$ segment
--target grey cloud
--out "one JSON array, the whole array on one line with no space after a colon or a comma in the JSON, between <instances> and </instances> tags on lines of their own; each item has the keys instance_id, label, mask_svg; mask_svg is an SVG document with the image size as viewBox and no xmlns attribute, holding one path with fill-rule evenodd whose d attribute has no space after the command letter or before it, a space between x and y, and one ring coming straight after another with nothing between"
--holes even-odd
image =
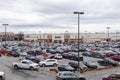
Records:
<instances>
[{"instance_id":1,"label":"grey cloud","mask_svg":"<svg viewBox=\"0 0 120 80\"><path fill-rule=\"evenodd\" d=\"M74 11L84 11L85 13L85 14L81 16L81 23L84 24L89 24L100 23L100 24L104 23L119 22L120 20L120 9L119 11L120 4L119 6L120 0L13 0L15 1L7 0L0 0L0 2L1 8L0 6L1 11L0 12L7 10L7 11L15 13L15 14L19 13L22 15L18 15L18 16L30 14L35 15L39 18L36 19L43 21L37 22L25 21L25 19L23 18L19 19L19 17L14 16L14 18L4 18L6 17L4 14L2 18L0 18L0 22L1 24L6 22L7 23L12 24L10 25L14 27L25 28L34 28L32 27L39 28L60 28L58 29L63 28L67 25L70 26L77 25L77 15L73 14ZM46 18L44 22L43 18ZM41 17L41 16L46 16L42 18ZM8 14L7 16L12 16Z\"/></svg>"}]
</instances>

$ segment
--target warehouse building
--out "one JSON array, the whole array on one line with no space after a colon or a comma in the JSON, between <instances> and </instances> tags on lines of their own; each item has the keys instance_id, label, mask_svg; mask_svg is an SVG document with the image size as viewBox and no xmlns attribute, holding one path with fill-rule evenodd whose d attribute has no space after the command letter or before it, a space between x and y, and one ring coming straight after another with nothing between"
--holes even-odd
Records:
<instances>
[{"instance_id":1,"label":"warehouse building","mask_svg":"<svg viewBox=\"0 0 120 80\"><path fill-rule=\"evenodd\" d=\"M76 33L64 33L66 34L62 33L60 34L25 34L24 37L25 40L32 40L42 42L61 42L59 43L68 42L77 42L78 40L78 34ZM84 33L81 33L80 36L80 41L83 42L97 42L104 41L108 40L108 34L102 33L86 33L88 34ZM109 34L109 39L110 41L115 40L120 40L120 34L112 33Z\"/></svg>"}]
</instances>

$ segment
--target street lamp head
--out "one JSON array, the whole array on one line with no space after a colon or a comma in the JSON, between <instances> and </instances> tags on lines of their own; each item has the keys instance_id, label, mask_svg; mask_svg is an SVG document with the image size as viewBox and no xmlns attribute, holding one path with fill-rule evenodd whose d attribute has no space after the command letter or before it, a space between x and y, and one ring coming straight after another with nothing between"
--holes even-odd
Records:
<instances>
[{"instance_id":1,"label":"street lamp head","mask_svg":"<svg viewBox=\"0 0 120 80\"><path fill-rule=\"evenodd\" d=\"M75 14L84 14L84 12L72 12Z\"/></svg>"},{"instance_id":2,"label":"street lamp head","mask_svg":"<svg viewBox=\"0 0 120 80\"><path fill-rule=\"evenodd\" d=\"M107 27L107 29L110 29L110 27Z\"/></svg>"},{"instance_id":3,"label":"street lamp head","mask_svg":"<svg viewBox=\"0 0 120 80\"><path fill-rule=\"evenodd\" d=\"M1 24L4 25L9 25L7 24Z\"/></svg>"}]
</instances>

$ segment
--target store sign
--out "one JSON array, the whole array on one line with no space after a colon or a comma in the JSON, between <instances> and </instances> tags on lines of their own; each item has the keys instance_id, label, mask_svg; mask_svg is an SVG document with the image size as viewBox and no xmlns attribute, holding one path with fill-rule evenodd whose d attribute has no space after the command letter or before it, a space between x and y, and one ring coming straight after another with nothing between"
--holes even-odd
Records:
<instances>
[{"instance_id":1,"label":"store sign","mask_svg":"<svg viewBox=\"0 0 120 80\"><path fill-rule=\"evenodd\" d=\"M55 38L61 38L61 36L55 36Z\"/></svg>"}]
</instances>

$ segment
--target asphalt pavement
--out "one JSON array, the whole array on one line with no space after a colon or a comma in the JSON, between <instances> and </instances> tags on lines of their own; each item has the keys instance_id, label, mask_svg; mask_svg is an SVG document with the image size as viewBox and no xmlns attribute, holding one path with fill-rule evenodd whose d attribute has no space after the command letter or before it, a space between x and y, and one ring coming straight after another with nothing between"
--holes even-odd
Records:
<instances>
[{"instance_id":1,"label":"asphalt pavement","mask_svg":"<svg viewBox=\"0 0 120 80\"><path fill-rule=\"evenodd\" d=\"M4 71L6 75L6 80L57 80L55 79L56 73L54 72L50 72L49 69L51 68L55 68L53 67L40 67L39 72L38 71L24 70L25 69L14 70L13 65L12 67L12 62L17 62L15 61L19 60L19 58L11 57L2 56L1 58L0 56L0 71ZM87 80L102 80L102 77L104 77L113 73L120 72L120 67L116 67L116 68L107 69L96 71L89 71L84 73L80 73L85 76ZM71 60L63 59L62 60L58 60L58 63L61 64L66 64ZM90 58L85 58L85 60L92 60L96 61L98 59Z\"/></svg>"}]
</instances>

